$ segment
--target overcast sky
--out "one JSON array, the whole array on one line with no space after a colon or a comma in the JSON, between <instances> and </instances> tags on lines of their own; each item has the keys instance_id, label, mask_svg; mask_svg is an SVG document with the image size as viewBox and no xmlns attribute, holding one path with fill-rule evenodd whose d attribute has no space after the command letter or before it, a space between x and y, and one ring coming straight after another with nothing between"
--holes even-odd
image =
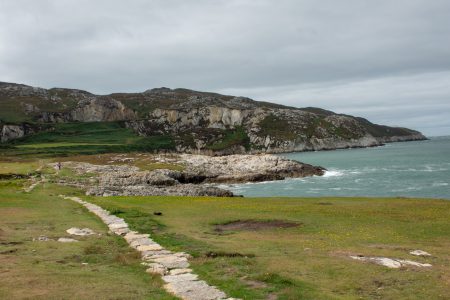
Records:
<instances>
[{"instance_id":1,"label":"overcast sky","mask_svg":"<svg viewBox=\"0 0 450 300\"><path fill-rule=\"evenodd\" d=\"M428 135L450 134L450 1L446 0L252 0L109 0L102 1L64 0L0 0L0 81L16 82L48 88L55 87L79 88L96 93L135 92L162 86L174 88L180 87L238 95L299 107L312 106L365 117L376 123L409 127L420 130Z\"/></svg>"}]
</instances>

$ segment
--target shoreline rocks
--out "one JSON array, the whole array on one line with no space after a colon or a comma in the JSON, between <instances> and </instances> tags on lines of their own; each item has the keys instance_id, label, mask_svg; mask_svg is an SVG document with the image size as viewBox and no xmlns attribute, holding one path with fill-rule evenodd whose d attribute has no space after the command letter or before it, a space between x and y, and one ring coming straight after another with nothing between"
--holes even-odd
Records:
<instances>
[{"instance_id":1,"label":"shoreline rocks","mask_svg":"<svg viewBox=\"0 0 450 300\"><path fill-rule=\"evenodd\" d=\"M321 176L326 172L324 168L307 164L284 158L268 154L252 155L235 155L212 157L201 155L190 155L184 154L180 156L186 164L186 173L195 176L205 176L203 182L208 183L232 183L255 182L279 180L290 178L314 176Z\"/></svg>"},{"instance_id":2,"label":"shoreline rocks","mask_svg":"<svg viewBox=\"0 0 450 300\"><path fill-rule=\"evenodd\" d=\"M234 155L219 157L183 154L178 156L173 160L178 164L184 166L184 171L179 171L164 169L158 169L150 171L143 171L134 166L120 165L95 165L87 163L69 162L64 164L79 174L96 174L96 179L91 179L82 185L77 181L67 184L87 188L86 195L105 196L149 196L153 195L166 196L206 196L229 197L234 196L232 192L215 186L213 184L255 182L277 180L294 177L321 176L326 172L324 168L303 163L267 154L261 155Z\"/></svg>"}]
</instances>

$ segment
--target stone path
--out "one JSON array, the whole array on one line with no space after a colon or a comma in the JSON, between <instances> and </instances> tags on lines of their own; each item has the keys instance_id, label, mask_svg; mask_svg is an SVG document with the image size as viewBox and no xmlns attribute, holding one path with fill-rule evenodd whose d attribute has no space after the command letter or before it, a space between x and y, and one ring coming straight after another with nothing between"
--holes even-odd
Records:
<instances>
[{"instance_id":1,"label":"stone path","mask_svg":"<svg viewBox=\"0 0 450 300\"><path fill-rule=\"evenodd\" d=\"M41 183L44 183L45 181L45 177L41 176L41 178L37 181L34 180L36 179L32 179L32 184L30 186L26 187L23 188L23 190L27 193L29 193Z\"/></svg>"},{"instance_id":2,"label":"stone path","mask_svg":"<svg viewBox=\"0 0 450 300\"><path fill-rule=\"evenodd\" d=\"M118 235L123 236L130 246L140 252L143 262L142 264L148 267L147 272L161 275L162 279L165 283L164 288L169 292L182 299L189 300L239 300L234 298L227 298L226 294L215 287L208 285L204 280L199 280L197 275L193 273L189 266L188 258L189 254L182 252L175 253L165 249L160 245L151 239L149 234L143 234L130 230L127 223L123 219L109 213L109 212L98 206L85 201L77 197L71 197L61 196L61 197L77 202L99 217L109 228L113 232Z\"/></svg>"}]
</instances>

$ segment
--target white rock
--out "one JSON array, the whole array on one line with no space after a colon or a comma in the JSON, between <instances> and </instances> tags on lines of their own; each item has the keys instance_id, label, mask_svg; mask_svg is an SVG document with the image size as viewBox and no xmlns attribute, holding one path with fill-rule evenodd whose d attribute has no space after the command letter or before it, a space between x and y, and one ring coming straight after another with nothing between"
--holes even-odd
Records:
<instances>
[{"instance_id":1,"label":"white rock","mask_svg":"<svg viewBox=\"0 0 450 300\"><path fill-rule=\"evenodd\" d=\"M178 275L182 274L191 273L192 271L193 270L188 268L184 268L182 269L174 269L170 270L169 274L172 275Z\"/></svg>"},{"instance_id":2,"label":"white rock","mask_svg":"<svg viewBox=\"0 0 450 300\"><path fill-rule=\"evenodd\" d=\"M129 228L127 227L124 228L114 229L113 232L118 235L124 235L129 232Z\"/></svg>"},{"instance_id":3,"label":"white rock","mask_svg":"<svg viewBox=\"0 0 450 300\"><path fill-rule=\"evenodd\" d=\"M142 251L141 254L143 260L151 260L155 258L172 254L172 252L167 250L161 249L163 250L149 251Z\"/></svg>"},{"instance_id":4,"label":"white rock","mask_svg":"<svg viewBox=\"0 0 450 300\"><path fill-rule=\"evenodd\" d=\"M429 264L424 264L408 260L394 259L383 257L375 257L355 256L349 256L353 259L363 261L370 262L390 268L400 268L404 266L426 267L430 267L433 265Z\"/></svg>"},{"instance_id":5,"label":"white rock","mask_svg":"<svg viewBox=\"0 0 450 300\"><path fill-rule=\"evenodd\" d=\"M144 238L149 238L149 234L140 234L134 231L129 231L124 237L127 242L130 243L137 239Z\"/></svg>"},{"instance_id":6,"label":"white rock","mask_svg":"<svg viewBox=\"0 0 450 300\"><path fill-rule=\"evenodd\" d=\"M415 251L410 251L410 254L417 256L431 256L431 254L425 251L421 250L413 250Z\"/></svg>"},{"instance_id":7,"label":"white rock","mask_svg":"<svg viewBox=\"0 0 450 300\"><path fill-rule=\"evenodd\" d=\"M130 244L131 247L136 248L139 246L144 245L150 245L157 244L154 241L147 237L143 237L141 238L137 238L133 240L132 241Z\"/></svg>"},{"instance_id":8,"label":"white rock","mask_svg":"<svg viewBox=\"0 0 450 300\"><path fill-rule=\"evenodd\" d=\"M397 260L403 265L408 265L418 267L432 267L432 265L427 263L421 263L409 260Z\"/></svg>"},{"instance_id":9,"label":"white rock","mask_svg":"<svg viewBox=\"0 0 450 300\"><path fill-rule=\"evenodd\" d=\"M82 229L74 227L70 228L71 229L66 230L66 232L72 235L83 236L91 235L95 234L94 231L88 228L84 228Z\"/></svg>"},{"instance_id":10,"label":"white rock","mask_svg":"<svg viewBox=\"0 0 450 300\"><path fill-rule=\"evenodd\" d=\"M166 275L168 272L167 267L166 269L163 265L156 263L150 263L146 265L150 268L147 268L146 271L147 273L158 274L162 276Z\"/></svg>"},{"instance_id":11,"label":"white rock","mask_svg":"<svg viewBox=\"0 0 450 300\"><path fill-rule=\"evenodd\" d=\"M183 273L185 274L171 275L163 276L162 278L166 283L170 283L184 281L195 281L198 279L198 275L190 273Z\"/></svg>"},{"instance_id":12,"label":"white rock","mask_svg":"<svg viewBox=\"0 0 450 300\"><path fill-rule=\"evenodd\" d=\"M161 257L152 259L154 261L159 263L163 265L169 269L177 269L188 268L189 264L186 258L173 256L174 255L169 255Z\"/></svg>"},{"instance_id":13,"label":"white rock","mask_svg":"<svg viewBox=\"0 0 450 300\"><path fill-rule=\"evenodd\" d=\"M204 281L178 281L169 283L164 286L168 291L183 299L200 300L215 300L222 299L226 298L226 294L214 287L210 286Z\"/></svg>"},{"instance_id":14,"label":"white rock","mask_svg":"<svg viewBox=\"0 0 450 300\"><path fill-rule=\"evenodd\" d=\"M113 223L108 225L108 226L111 230L116 229L128 228L127 227L129 226L126 223L122 222L120 223Z\"/></svg>"},{"instance_id":15,"label":"white rock","mask_svg":"<svg viewBox=\"0 0 450 300\"><path fill-rule=\"evenodd\" d=\"M59 237L57 241L59 242L66 243L77 242L79 241L71 238L67 238L61 237L60 239Z\"/></svg>"},{"instance_id":16,"label":"white rock","mask_svg":"<svg viewBox=\"0 0 450 300\"><path fill-rule=\"evenodd\" d=\"M163 250L162 246L159 246L161 245L154 243L156 244L144 245L140 245L135 248L140 252L147 251L154 251Z\"/></svg>"}]
</instances>

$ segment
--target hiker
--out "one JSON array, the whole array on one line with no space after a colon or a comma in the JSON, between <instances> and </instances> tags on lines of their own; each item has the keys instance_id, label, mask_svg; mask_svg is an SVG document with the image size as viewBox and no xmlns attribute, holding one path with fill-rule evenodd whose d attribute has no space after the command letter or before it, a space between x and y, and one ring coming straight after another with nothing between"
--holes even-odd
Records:
<instances>
[{"instance_id":1,"label":"hiker","mask_svg":"<svg viewBox=\"0 0 450 300\"><path fill-rule=\"evenodd\" d=\"M58 162L56 165L58 171L60 171L62 166L61 162Z\"/></svg>"}]
</instances>

